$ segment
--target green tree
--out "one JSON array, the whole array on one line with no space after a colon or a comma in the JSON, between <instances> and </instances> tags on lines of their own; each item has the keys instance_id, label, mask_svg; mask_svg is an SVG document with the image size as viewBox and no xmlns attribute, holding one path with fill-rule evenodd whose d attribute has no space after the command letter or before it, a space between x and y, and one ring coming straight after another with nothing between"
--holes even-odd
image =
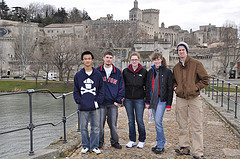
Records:
<instances>
[{"instance_id":1,"label":"green tree","mask_svg":"<svg viewBox=\"0 0 240 159\"><path fill-rule=\"evenodd\" d=\"M7 20L9 18L8 13L10 9L9 8L5 2L6 1L2 0L2 2L0 2L0 19L3 19Z\"/></svg>"},{"instance_id":2,"label":"green tree","mask_svg":"<svg viewBox=\"0 0 240 159\"><path fill-rule=\"evenodd\" d=\"M52 22L57 23L65 23L66 22L68 17L67 18L68 14L65 10L64 8L60 8L62 9L58 9L58 10L54 15L53 17L54 21Z\"/></svg>"}]
</instances>

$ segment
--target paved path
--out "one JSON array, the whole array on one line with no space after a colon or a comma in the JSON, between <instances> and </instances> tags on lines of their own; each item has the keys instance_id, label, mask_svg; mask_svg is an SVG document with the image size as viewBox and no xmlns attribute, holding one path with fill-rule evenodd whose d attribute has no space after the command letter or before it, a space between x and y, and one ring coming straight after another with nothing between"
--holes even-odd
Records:
<instances>
[{"instance_id":1,"label":"paved path","mask_svg":"<svg viewBox=\"0 0 240 159\"><path fill-rule=\"evenodd\" d=\"M154 154L150 148L156 145L155 139L156 135L154 123L147 123L147 111L145 110L144 116L144 120L146 129L147 137L145 143L144 149L132 148L126 148L125 145L129 140L128 135L128 121L124 107L119 108L118 127L118 131L120 139L120 144L124 147L120 150L110 147L109 137L110 139L109 129L107 125L105 127L105 144L102 150L102 154L98 155L92 153L82 154L80 153L82 146L74 152L70 158L72 159L87 158L127 158L125 159L139 158L192 158L192 156L176 156L174 149L179 148L178 141L178 126L175 120L175 104L172 105L172 111L165 113L163 122L165 134L166 138L165 153L158 155ZM240 139L235 135L232 132L207 105L203 102L204 110L204 154L206 158L233 158L240 159Z\"/></svg>"}]
</instances>

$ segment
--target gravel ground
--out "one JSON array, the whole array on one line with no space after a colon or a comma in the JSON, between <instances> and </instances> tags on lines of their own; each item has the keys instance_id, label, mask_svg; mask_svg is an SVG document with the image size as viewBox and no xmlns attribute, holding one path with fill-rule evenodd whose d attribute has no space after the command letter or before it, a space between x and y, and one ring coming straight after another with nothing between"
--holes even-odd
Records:
<instances>
[{"instance_id":1,"label":"gravel ground","mask_svg":"<svg viewBox=\"0 0 240 159\"><path fill-rule=\"evenodd\" d=\"M119 108L118 125L118 132L120 140L119 142L124 147L119 150L111 147L109 139L110 139L110 132L107 123L105 126L105 145L101 150L102 154L97 155L93 153L81 154L81 146L71 155L70 159L89 158L105 158L109 159L114 158L124 158L128 159L137 158L174 158L185 159L192 158L192 156L176 156L174 149L179 148L178 141L178 127L177 123L175 119L175 104L173 104L171 112L165 112L163 122L166 140L165 151L163 154L159 155L154 154L150 149L157 144L155 140L156 135L154 123L147 123L147 113L146 108L144 114L144 119L146 130L147 136L145 141L145 145L143 149L139 149L135 147L131 148L126 148L125 144L126 145L129 140L128 133L128 121L125 108L121 107ZM221 121L217 115L211 110L207 104L203 103L204 109L204 156L207 158L240 158L240 154L236 155L228 156L224 153L226 150L229 152L237 150L237 152L240 152L240 139L236 137L226 124Z\"/></svg>"}]
</instances>

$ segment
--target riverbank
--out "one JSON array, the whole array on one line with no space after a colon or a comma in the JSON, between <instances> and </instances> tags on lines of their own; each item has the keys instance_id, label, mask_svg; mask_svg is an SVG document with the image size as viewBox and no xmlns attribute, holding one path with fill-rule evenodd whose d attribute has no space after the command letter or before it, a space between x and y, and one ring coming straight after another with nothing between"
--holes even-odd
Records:
<instances>
[{"instance_id":1,"label":"riverbank","mask_svg":"<svg viewBox=\"0 0 240 159\"><path fill-rule=\"evenodd\" d=\"M68 85L67 86L66 81L48 81L48 83L49 84L45 85L45 80L38 80L37 84L37 88L35 80L30 80L6 79L0 79L0 92L10 92L25 91L29 89L48 89L52 92L57 93L64 93L73 91L73 81L69 81Z\"/></svg>"}]
</instances>

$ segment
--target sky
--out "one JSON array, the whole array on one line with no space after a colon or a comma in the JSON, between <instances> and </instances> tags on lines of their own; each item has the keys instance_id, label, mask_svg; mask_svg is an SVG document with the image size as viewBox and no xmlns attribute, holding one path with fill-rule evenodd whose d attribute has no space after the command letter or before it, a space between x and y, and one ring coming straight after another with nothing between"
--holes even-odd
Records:
<instances>
[{"instance_id":1,"label":"sky","mask_svg":"<svg viewBox=\"0 0 240 159\"><path fill-rule=\"evenodd\" d=\"M191 29L194 31L199 30L199 26L212 24L220 27L224 25L227 21L235 24L240 27L240 0L138 0L138 8L142 10L145 9L160 9L159 20L159 27L163 21L166 27L173 25L179 25L183 29L188 31ZM129 16L129 12L134 6L134 0L5 0L6 4L10 7L27 7L31 3L51 4L57 8L63 7L65 10L69 10L75 7L83 11L83 10L87 11L89 16L94 20L95 20L101 17L106 17L107 14L113 14L113 20L128 20Z\"/></svg>"}]
</instances>

